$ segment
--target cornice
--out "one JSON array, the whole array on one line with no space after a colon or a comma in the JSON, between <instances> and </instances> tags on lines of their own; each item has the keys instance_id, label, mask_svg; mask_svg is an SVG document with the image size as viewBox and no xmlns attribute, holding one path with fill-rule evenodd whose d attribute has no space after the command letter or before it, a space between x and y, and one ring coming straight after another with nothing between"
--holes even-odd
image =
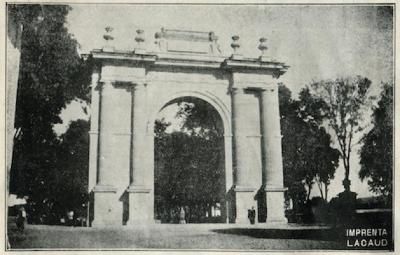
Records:
<instances>
[{"instance_id":1,"label":"cornice","mask_svg":"<svg viewBox=\"0 0 400 255\"><path fill-rule=\"evenodd\" d=\"M91 50L91 54L93 58L93 59L103 61L105 60L109 60L119 62L123 61L126 62L137 63L141 63L145 64L154 63L157 57L153 54L135 54L134 52L130 51L124 51L116 50L112 52L106 52L100 49L96 49L92 51Z\"/></svg>"},{"instance_id":2,"label":"cornice","mask_svg":"<svg viewBox=\"0 0 400 255\"><path fill-rule=\"evenodd\" d=\"M279 78L279 76L283 74L288 70L289 66L281 62L271 61L265 61L260 58L244 58L240 59L228 58L224 60L221 66L222 68L234 71L263 72L267 71L273 74L273 78Z\"/></svg>"},{"instance_id":3,"label":"cornice","mask_svg":"<svg viewBox=\"0 0 400 255\"><path fill-rule=\"evenodd\" d=\"M149 52L141 54L130 51L123 51L117 50L110 52L97 49L91 52L93 59L100 61L115 62L116 66L121 62L126 62L133 65L139 65L159 67L175 66L179 67L196 68L203 68L220 69L232 72L255 72L262 73L269 72L276 78L285 73L289 67L281 62L265 60L261 58L243 58L237 59L228 57L204 54L169 53L161 52Z\"/></svg>"}]
</instances>

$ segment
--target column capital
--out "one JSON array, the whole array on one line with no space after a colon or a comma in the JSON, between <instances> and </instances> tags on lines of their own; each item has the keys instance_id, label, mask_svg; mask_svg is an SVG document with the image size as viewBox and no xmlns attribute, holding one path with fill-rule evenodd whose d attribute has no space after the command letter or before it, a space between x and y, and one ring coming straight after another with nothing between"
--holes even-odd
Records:
<instances>
[{"instance_id":1,"label":"column capital","mask_svg":"<svg viewBox=\"0 0 400 255\"><path fill-rule=\"evenodd\" d=\"M267 87L258 88L260 89L258 90L262 93L260 94L266 94L270 92L274 92L276 88L277 89L278 89L277 87L269 86Z\"/></svg>"},{"instance_id":2,"label":"column capital","mask_svg":"<svg viewBox=\"0 0 400 255\"><path fill-rule=\"evenodd\" d=\"M97 89L100 91L102 91L107 88L108 90L108 88L112 88L114 86L114 82L110 80L100 80L97 85Z\"/></svg>"},{"instance_id":3,"label":"column capital","mask_svg":"<svg viewBox=\"0 0 400 255\"><path fill-rule=\"evenodd\" d=\"M229 89L229 93L232 95L241 94L245 94L245 89L247 88L239 87L232 87L230 88Z\"/></svg>"},{"instance_id":4,"label":"column capital","mask_svg":"<svg viewBox=\"0 0 400 255\"><path fill-rule=\"evenodd\" d=\"M99 83L104 84L112 84L117 81L109 77L100 77L99 82Z\"/></svg>"},{"instance_id":5,"label":"column capital","mask_svg":"<svg viewBox=\"0 0 400 255\"><path fill-rule=\"evenodd\" d=\"M147 87L145 85L147 84L144 82L136 82L138 83L134 83L133 86L133 90L137 91L139 90L143 90Z\"/></svg>"}]
</instances>

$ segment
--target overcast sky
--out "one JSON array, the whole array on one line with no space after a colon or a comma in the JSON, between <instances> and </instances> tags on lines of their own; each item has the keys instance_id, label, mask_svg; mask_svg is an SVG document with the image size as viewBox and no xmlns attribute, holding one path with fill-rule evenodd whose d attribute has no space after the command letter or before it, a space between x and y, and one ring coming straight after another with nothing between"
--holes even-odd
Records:
<instances>
[{"instance_id":1,"label":"overcast sky","mask_svg":"<svg viewBox=\"0 0 400 255\"><path fill-rule=\"evenodd\" d=\"M115 44L118 49L133 49L136 28L145 29L146 40L150 51L154 41L154 33L162 27L201 31L214 31L219 38L219 42L223 55L229 56L232 52L230 45L232 35L240 35L241 50L244 55L250 57L257 57L260 53L257 48L259 37L266 37L269 46L268 54L276 60L284 62L290 66L289 71L279 79L291 89L295 98L300 89L312 81L351 75L362 75L372 80L373 93L379 94L381 81L393 81L393 31L391 9L377 6L357 6L343 5L339 6L253 5L142 5L80 4L73 5L68 17L68 28L80 44L80 52L87 53L96 48L101 48L104 44L103 36L105 26L114 27ZM351 173L352 188L361 197L370 195L367 184L359 182L358 175L359 166L357 154L353 153ZM343 167L337 169L337 175L330 187L330 196L342 191ZM72 106L63 115L65 122L83 115L79 113L79 106Z\"/></svg>"}]
</instances>

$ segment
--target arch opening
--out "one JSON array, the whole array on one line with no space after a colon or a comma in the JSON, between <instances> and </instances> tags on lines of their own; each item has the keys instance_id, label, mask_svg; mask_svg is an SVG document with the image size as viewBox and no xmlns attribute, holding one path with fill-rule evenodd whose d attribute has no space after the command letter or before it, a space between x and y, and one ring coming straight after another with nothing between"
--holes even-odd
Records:
<instances>
[{"instance_id":1,"label":"arch opening","mask_svg":"<svg viewBox=\"0 0 400 255\"><path fill-rule=\"evenodd\" d=\"M227 215L226 204L226 173L224 123L219 112L209 102L196 97L186 96L173 99L163 106L158 114L154 123L154 216L156 221L160 223L219 223L226 222Z\"/></svg>"}]
</instances>

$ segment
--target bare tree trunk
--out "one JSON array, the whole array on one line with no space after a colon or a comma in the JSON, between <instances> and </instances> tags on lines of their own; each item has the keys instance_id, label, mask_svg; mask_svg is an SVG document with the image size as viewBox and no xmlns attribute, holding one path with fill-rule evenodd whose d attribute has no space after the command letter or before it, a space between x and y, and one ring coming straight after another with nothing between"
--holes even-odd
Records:
<instances>
[{"instance_id":1,"label":"bare tree trunk","mask_svg":"<svg viewBox=\"0 0 400 255\"><path fill-rule=\"evenodd\" d=\"M310 196L311 192L312 184L308 184L307 187L308 185L308 189L307 200L310 200Z\"/></svg>"},{"instance_id":2,"label":"bare tree trunk","mask_svg":"<svg viewBox=\"0 0 400 255\"><path fill-rule=\"evenodd\" d=\"M329 184L325 183L325 201L328 202L328 197L327 199L328 195L327 197L328 193L328 185Z\"/></svg>"},{"instance_id":3,"label":"bare tree trunk","mask_svg":"<svg viewBox=\"0 0 400 255\"><path fill-rule=\"evenodd\" d=\"M324 193L323 195L322 184L323 186L322 182L318 182L318 187L322 198L324 199Z\"/></svg>"}]
</instances>

